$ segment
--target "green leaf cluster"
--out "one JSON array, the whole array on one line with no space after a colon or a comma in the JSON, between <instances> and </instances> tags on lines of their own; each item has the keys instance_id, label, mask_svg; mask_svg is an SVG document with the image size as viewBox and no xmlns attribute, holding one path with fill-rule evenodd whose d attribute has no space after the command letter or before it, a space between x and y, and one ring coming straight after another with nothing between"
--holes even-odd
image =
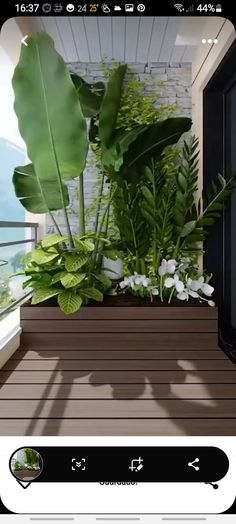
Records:
<instances>
[{"instance_id":1,"label":"green leaf cluster","mask_svg":"<svg viewBox=\"0 0 236 524\"><path fill-rule=\"evenodd\" d=\"M23 285L32 287L35 291L33 298L34 304L56 297L60 307L66 314L73 313L89 300L103 301L103 295L111 285L110 279L101 273L102 257L123 258L129 271L156 276L162 258L179 258L188 252L192 257L201 251L201 246L209 228L222 213L226 202L234 187L234 177L225 178L219 175L205 194L198 194L198 140L194 137L185 140L182 147L176 147L183 134L190 131L191 122L190 118L173 116L176 107L156 107L158 95L147 95L145 84L137 81L126 64L117 64L107 72L107 83L90 84L75 74L70 74L64 61L56 51L52 39L46 33L38 33L28 39L28 47L22 46L21 55L13 77L13 87L15 95L15 111L17 115L21 134L26 144L31 164L15 169L13 180L16 194L23 206L32 213L49 213L54 224L56 233L41 240L33 251L23 259L26 266L25 273L30 279ZM97 164L101 172L95 211L95 229L90 233L85 229L84 172L89 144L95 152ZM69 196L67 182L77 177L79 181L79 235L72 235L69 219ZM63 210L67 235L62 235L53 213L57 209ZM90 119L88 134L86 119ZM111 227L111 223L115 224L115 235Z\"/></svg>"},{"instance_id":2,"label":"green leaf cluster","mask_svg":"<svg viewBox=\"0 0 236 524\"><path fill-rule=\"evenodd\" d=\"M38 243L37 248L27 254L27 262L25 273L29 278L22 286L34 288L34 294L32 300L32 304L37 304L57 296L57 301L62 311L66 314L70 314L79 310L82 305L86 303L87 299L99 301L103 301L103 293L107 292L111 285L110 279L104 275L101 275L93 268L92 255L94 245L91 238L78 238L74 239L78 246L72 251L64 248L64 243L69 240L67 237L58 235L51 235L46 237Z\"/></svg>"}]
</instances>

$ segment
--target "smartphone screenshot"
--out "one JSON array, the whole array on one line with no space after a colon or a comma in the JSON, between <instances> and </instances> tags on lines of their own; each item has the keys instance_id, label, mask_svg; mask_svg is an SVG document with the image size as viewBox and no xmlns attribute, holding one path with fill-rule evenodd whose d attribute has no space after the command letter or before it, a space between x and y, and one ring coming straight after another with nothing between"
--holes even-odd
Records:
<instances>
[{"instance_id":1,"label":"smartphone screenshot","mask_svg":"<svg viewBox=\"0 0 236 524\"><path fill-rule=\"evenodd\" d=\"M136 521L146 524L176 521L235 522L236 509L236 260L235 237L236 203L236 17L227 2L208 4L195 2L165 3L110 1L92 3L43 2L8 2L0 14L0 419L0 523L42 521L87 523L123 521Z\"/></svg>"}]
</instances>

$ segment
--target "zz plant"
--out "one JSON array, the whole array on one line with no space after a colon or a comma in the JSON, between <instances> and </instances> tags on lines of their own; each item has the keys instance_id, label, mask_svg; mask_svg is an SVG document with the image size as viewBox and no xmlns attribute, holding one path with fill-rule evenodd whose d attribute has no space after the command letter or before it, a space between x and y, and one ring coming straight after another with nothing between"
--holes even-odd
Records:
<instances>
[{"instance_id":1,"label":"zz plant","mask_svg":"<svg viewBox=\"0 0 236 524\"><path fill-rule=\"evenodd\" d=\"M137 295L152 299L158 296L161 301L166 300L170 301L175 298L184 301L193 298L207 302L211 306L215 304L210 298L214 290L209 284L211 276L203 275L199 270L198 258L202 253L203 248L202 243L207 234L208 230L221 215L227 201L235 186L235 177L231 176L226 179L220 175L212 183L206 194L197 197L198 185L198 140L193 136L184 142L175 174L170 176L160 163L151 162L146 168L145 174L134 195L136 210L134 214L132 207L128 208L132 215L131 219L135 220L141 216L146 220L146 231L149 235L148 239L141 236L140 245L146 245L146 256L142 259L139 252L133 257L126 256L126 275L124 279L119 285L119 289L123 292L128 290ZM118 212L119 226L122 230L122 215ZM134 187L130 186L129 193L134 192ZM139 220L135 228L138 232Z\"/></svg>"}]
</instances>

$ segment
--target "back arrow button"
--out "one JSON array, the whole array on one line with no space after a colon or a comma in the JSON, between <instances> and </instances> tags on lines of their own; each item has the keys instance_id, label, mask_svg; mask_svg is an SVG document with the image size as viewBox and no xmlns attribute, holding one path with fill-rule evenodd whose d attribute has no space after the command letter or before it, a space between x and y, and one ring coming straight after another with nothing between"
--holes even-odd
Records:
<instances>
[{"instance_id":1,"label":"back arrow button","mask_svg":"<svg viewBox=\"0 0 236 524\"><path fill-rule=\"evenodd\" d=\"M24 36L21 40L22 44L25 44L23 45L28 46L27 42L26 44L26 40L28 37L28 35Z\"/></svg>"}]
</instances>

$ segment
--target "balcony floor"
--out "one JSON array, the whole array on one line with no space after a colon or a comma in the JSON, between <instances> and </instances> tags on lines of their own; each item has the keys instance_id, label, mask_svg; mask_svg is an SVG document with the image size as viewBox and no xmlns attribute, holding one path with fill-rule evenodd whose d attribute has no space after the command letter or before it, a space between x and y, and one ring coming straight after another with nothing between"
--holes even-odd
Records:
<instances>
[{"instance_id":1,"label":"balcony floor","mask_svg":"<svg viewBox=\"0 0 236 524\"><path fill-rule=\"evenodd\" d=\"M26 345L18 350L0 372L0 435L201 435L236 435L236 367L217 346L211 334L197 335L185 333L184 349L129 350L124 347L118 350L97 349L71 350L56 347L50 348L32 349ZM187 350L187 340L193 337L204 336L206 349Z\"/></svg>"}]
</instances>

